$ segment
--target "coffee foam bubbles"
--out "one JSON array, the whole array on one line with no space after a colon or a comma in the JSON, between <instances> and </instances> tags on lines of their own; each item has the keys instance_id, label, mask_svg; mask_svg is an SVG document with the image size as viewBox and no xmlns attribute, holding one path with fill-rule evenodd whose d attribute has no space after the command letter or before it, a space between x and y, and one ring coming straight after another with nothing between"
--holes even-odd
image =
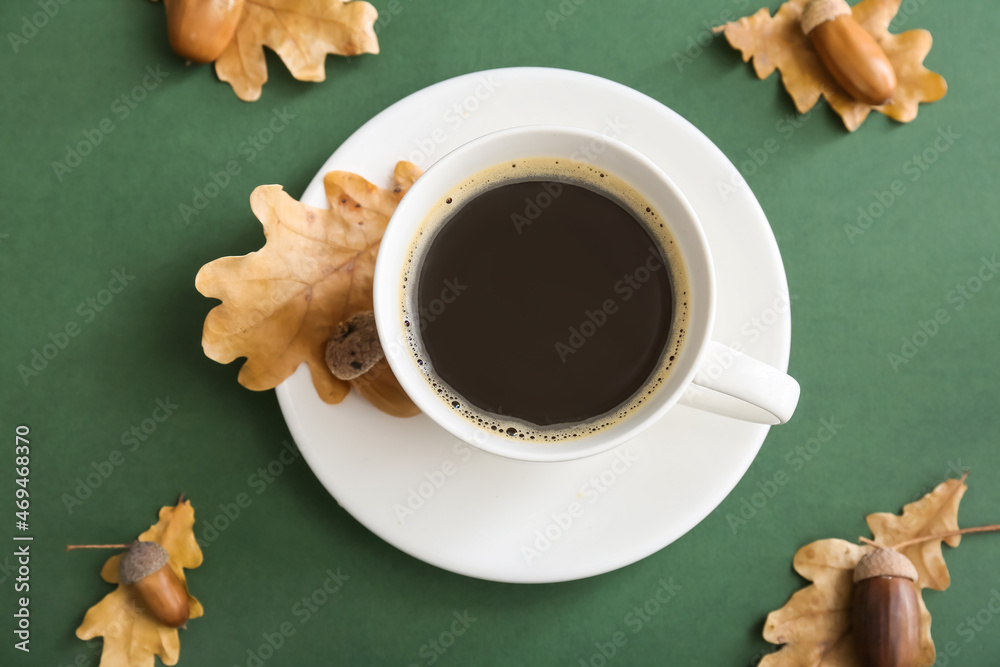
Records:
<instances>
[{"instance_id":1,"label":"coffee foam bubbles","mask_svg":"<svg viewBox=\"0 0 1000 667\"><path fill-rule=\"evenodd\" d=\"M667 224L641 194L617 176L587 163L565 158L535 157L501 163L479 172L453 187L440 199L426 216L408 250L401 278L401 292L403 296L400 312L406 343L425 380L441 401L459 413L473 425L513 439L536 441L541 443L566 441L600 432L625 419L644 406L664 382L682 348L688 320L688 285L684 261ZM421 319L417 305L417 285L423 256L433 242L437 232L465 205L488 190L501 186L526 181L534 181L553 184L536 197L535 208L512 214L512 226L528 239L533 221L552 202L541 196L558 197L560 183L583 186L616 202L632 214L656 242L659 259L668 269L674 308L670 336L659 363L646 382L628 400L609 412L578 423L547 426L540 426L510 417L491 413L472 405L437 376L420 340Z\"/></svg>"}]
</instances>

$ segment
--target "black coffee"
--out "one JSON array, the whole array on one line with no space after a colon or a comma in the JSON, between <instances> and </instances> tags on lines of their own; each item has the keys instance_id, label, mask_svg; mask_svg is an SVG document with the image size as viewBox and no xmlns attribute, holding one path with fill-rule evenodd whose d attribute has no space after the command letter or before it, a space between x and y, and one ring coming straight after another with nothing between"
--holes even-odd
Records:
<instances>
[{"instance_id":1,"label":"black coffee","mask_svg":"<svg viewBox=\"0 0 1000 667\"><path fill-rule=\"evenodd\" d=\"M479 410L501 418L499 427L513 436L519 430L504 422L514 420L540 426L577 424L608 414L635 397L641 388L651 391L665 367L663 358L677 351L669 348L674 311L671 275L659 242L648 231L662 226L653 211L635 211L583 184L535 180L502 184L469 197L434 230L416 272L415 307L423 356L444 385L436 389L474 420Z\"/></svg>"}]
</instances>

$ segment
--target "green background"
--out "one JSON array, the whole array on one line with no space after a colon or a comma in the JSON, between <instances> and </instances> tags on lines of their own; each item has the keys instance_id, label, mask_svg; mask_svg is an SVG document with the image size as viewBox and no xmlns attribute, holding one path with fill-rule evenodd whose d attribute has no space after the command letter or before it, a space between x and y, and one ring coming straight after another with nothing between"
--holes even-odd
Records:
<instances>
[{"instance_id":1,"label":"green background","mask_svg":"<svg viewBox=\"0 0 1000 667\"><path fill-rule=\"evenodd\" d=\"M554 27L546 17L560 2L407 0L380 30L381 56L328 58L326 83L295 82L272 52L262 100L244 104L206 67L186 67L168 48L163 7L140 1L70 0L15 53L7 37L0 46L3 152L0 229L0 427L6 452L0 461L4 537L13 535L13 439L16 424L31 426L32 653L13 651L11 547L1 549L3 665L65 665L97 655L73 634L86 609L110 589L97 575L107 553L62 551L66 543L127 541L154 520L156 509L185 491L204 519L247 489L248 475L275 459L288 434L273 392L253 393L236 384L238 365L220 366L200 353L201 323L212 304L192 287L197 268L216 257L253 251L264 240L247 203L256 184L280 183L297 196L334 149L371 116L408 94L453 75L502 66L541 65L587 71L631 86L670 106L695 124L740 167L771 221L784 259L794 304L791 371L803 388L794 421L772 431L748 474L720 507L681 540L635 565L583 581L533 587L471 580L424 564L383 543L339 507L300 460L289 466L205 551L206 561L188 580L208 612L182 633L181 665L237 666L286 620L298 630L265 665L429 665L420 647L449 628L454 610L478 619L437 662L443 665L579 665L621 629L629 641L608 664L752 665L770 646L760 638L764 617L804 583L789 567L796 548L818 538L866 535L866 513L897 510L961 468L972 471L959 522L969 526L1000 521L1000 459L997 394L1000 279L987 280L971 298L947 297L998 252L999 11L974 2L906 1L905 28L928 28L936 40L925 64L947 77L949 94L905 126L874 115L853 135L825 105L793 127L794 109L775 76L760 82L723 39L709 40L706 27L758 9L745 0L680 3L585 0ZM945 552L954 581L947 593L927 592L936 643L957 642L953 665L998 665L1000 622L987 608L1000 583L1000 536L979 536ZM158 398L180 407L80 504L67 509L63 497L117 448L123 433L152 415ZM178 209L234 158L243 169L189 225ZM60 182L52 166L107 116L115 129ZM291 609L338 567L351 579L302 625ZM71 321L81 330L41 373L25 382L17 370ZM675 598L633 634L625 616L654 595L662 577L683 586ZM252 162L237 151L284 106L297 117ZM898 179L906 189L861 235L849 238L845 227ZM726 520L781 470L790 480L735 532ZM949 317L908 362L894 369L888 359L941 308ZM148 65L170 74L123 119L112 105L142 80ZM0 7L2 33L21 31L23 18L41 10L34 0L5 0ZM135 279L100 312L77 308L99 294L121 266ZM831 417L844 428L806 462L795 456ZM937 160L914 179L912 158L927 150ZM771 139L779 145L760 166L748 161ZM948 128L957 137L944 153L932 147Z\"/></svg>"}]
</instances>

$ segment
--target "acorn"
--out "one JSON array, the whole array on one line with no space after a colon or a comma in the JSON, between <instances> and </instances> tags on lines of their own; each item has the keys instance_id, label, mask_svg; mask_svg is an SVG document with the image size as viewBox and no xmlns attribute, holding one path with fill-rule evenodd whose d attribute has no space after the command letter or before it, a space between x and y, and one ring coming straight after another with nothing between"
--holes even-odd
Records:
<instances>
[{"instance_id":1,"label":"acorn","mask_svg":"<svg viewBox=\"0 0 1000 667\"><path fill-rule=\"evenodd\" d=\"M373 311L364 311L355 314L337 326L326 347L325 358L328 367L334 376L347 382L365 398L377 408L388 414L399 417L412 417L421 411L408 397L391 370L378 337Z\"/></svg>"},{"instance_id":2,"label":"acorn","mask_svg":"<svg viewBox=\"0 0 1000 667\"><path fill-rule=\"evenodd\" d=\"M863 667L917 667L920 653L920 606L916 585L918 573L908 558L894 549L879 547L863 556L854 569L854 584L852 609L853 633L858 657Z\"/></svg>"},{"instance_id":3,"label":"acorn","mask_svg":"<svg viewBox=\"0 0 1000 667\"><path fill-rule=\"evenodd\" d=\"M120 583L133 588L148 610L158 621L170 627L180 627L186 623L190 615L190 609L187 588L168 564L169 553L155 541L139 541L131 545L120 561L118 571Z\"/></svg>"},{"instance_id":4,"label":"acorn","mask_svg":"<svg viewBox=\"0 0 1000 667\"><path fill-rule=\"evenodd\" d=\"M189 61L204 63L214 61L230 43L242 16L245 0L163 0L167 16L169 42L175 52Z\"/></svg>"},{"instance_id":5,"label":"acorn","mask_svg":"<svg viewBox=\"0 0 1000 667\"><path fill-rule=\"evenodd\" d=\"M894 68L883 50L872 36L853 18L852 10L845 0L809 0L803 8L801 16L801 27L814 46L824 64L833 77L853 99L876 107L886 103L891 99L897 84Z\"/></svg>"}]
</instances>

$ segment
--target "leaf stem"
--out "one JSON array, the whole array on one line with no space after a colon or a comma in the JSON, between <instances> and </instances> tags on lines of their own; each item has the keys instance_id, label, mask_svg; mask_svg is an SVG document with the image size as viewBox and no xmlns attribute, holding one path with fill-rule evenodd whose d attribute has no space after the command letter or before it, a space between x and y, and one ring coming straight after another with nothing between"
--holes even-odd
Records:
<instances>
[{"instance_id":1,"label":"leaf stem","mask_svg":"<svg viewBox=\"0 0 1000 667\"><path fill-rule=\"evenodd\" d=\"M67 545L66 550L68 551L80 549L127 549L131 547L131 544L104 544L100 545Z\"/></svg>"},{"instance_id":2,"label":"leaf stem","mask_svg":"<svg viewBox=\"0 0 1000 667\"><path fill-rule=\"evenodd\" d=\"M890 548L898 550L920 543L937 539L944 539L949 537L972 533L993 532L1000 531L1000 524L993 525L974 527L925 536L920 537L904 541L894 545L881 545L868 538L864 537L859 538L859 542L879 548Z\"/></svg>"},{"instance_id":3,"label":"leaf stem","mask_svg":"<svg viewBox=\"0 0 1000 667\"><path fill-rule=\"evenodd\" d=\"M895 549L903 548L926 541L938 538L944 539L950 537L970 533L991 532L1000 531L1000 524L994 524L994 525L975 527L946 532L941 534L916 538L902 542L894 546Z\"/></svg>"}]
</instances>

